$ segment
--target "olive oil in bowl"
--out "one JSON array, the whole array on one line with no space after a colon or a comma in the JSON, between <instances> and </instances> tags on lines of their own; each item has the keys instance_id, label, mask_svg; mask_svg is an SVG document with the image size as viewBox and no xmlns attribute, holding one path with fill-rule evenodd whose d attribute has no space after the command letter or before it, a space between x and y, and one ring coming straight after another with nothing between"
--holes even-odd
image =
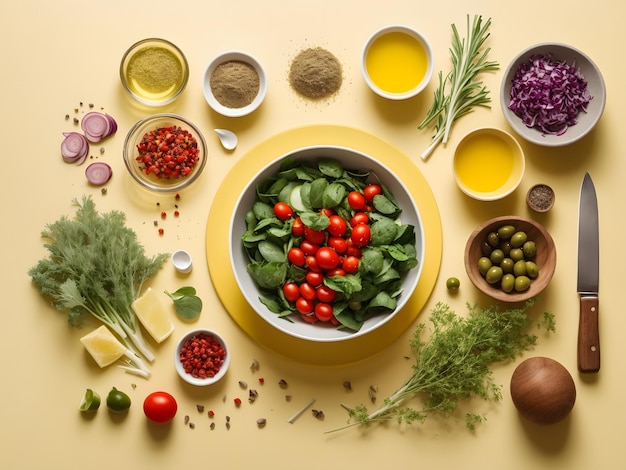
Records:
<instances>
[{"instance_id":1,"label":"olive oil in bowl","mask_svg":"<svg viewBox=\"0 0 626 470\"><path fill-rule=\"evenodd\" d=\"M456 148L453 163L453 170L457 184L464 193L476 199L483 200L494 200L502 198L514 191L521 181L525 168L524 154L520 145L511 135L501 130L492 128L474 130L463 138Z\"/></svg>"}]
</instances>

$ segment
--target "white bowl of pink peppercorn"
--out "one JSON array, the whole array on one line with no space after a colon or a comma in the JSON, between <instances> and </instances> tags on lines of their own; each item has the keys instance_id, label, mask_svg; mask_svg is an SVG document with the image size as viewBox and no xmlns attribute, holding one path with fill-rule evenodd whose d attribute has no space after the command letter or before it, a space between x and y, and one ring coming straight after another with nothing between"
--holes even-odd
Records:
<instances>
[{"instance_id":1,"label":"white bowl of pink peppercorn","mask_svg":"<svg viewBox=\"0 0 626 470\"><path fill-rule=\"evenodd\" d=\"M206 386L216 383L226 374L230 363L230 355L228 347L224 339L219 334L212 330L202 328L192 330L182 336L176 347L174 360L176 371L183 380L191 385Z\"/></svg>"},{"instance_id":2,"label":"white bowl of pink peppercorn","mask_svg":"<svg viewBox=\"0 0 626 470\"><path fill-rule=\"evenodd\" d=\"M206 164L207 157L206 142L198 127L188 120L175 114L162 113L149 116L137 122L128 132L123 149L123 157L126 168L134 181L147 190L158 192L178 192L187 187L199 178Z\"/></svg>"}]
</instances>

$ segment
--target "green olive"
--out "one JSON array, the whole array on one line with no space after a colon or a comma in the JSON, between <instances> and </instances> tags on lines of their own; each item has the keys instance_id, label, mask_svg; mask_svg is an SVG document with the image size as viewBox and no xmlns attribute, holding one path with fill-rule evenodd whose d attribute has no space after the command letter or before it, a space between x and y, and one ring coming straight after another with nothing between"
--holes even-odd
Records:
<instances>
[{"instance_id":1,"label":"green olive","mask_svg":"<svg viewBox=\"0 0 626 470\"><path fill-rule=\"evenodd\" d=\"M129 396L125 393L113 387L107 396L106 403L109 410L116 413L122 413L128 411L131 405L131 400Z\"/></svg>"},{"instance_id":2,"label":"green olive","mask_svg":"<svg viewBox=\"0 0 626 470\"><path fill-rule=\"evenodd\" d=\"M537 250L536 243L533 241L527 241L523 244L522 249L523 253L526 258L533 258L536 254Z\"/></svg>"},{"instance_id":3,"label":"green olive","mask_svg":"<svg viewBox=\"0 0 626 470\"><path fill-rule=\"evenodd\" d=\"M538 275L538 268L537 264L531 261L526 261L525 264L526 264L526 268L527 276L532 279L536 278Z\"/></svg>"},{"instance_id":4,"label":"green olive","mask_svg":"<svg viewBox=\"0 0 626 470\"><path fill-rule=\"evenodd\" d=\"M458 278L454 277L449 277L446 282L446 286L449 291L454 292L458 291L458 290L460 286L460 281Z\"/></svg>"},{"instance_id":5,"label":"green olive","mask_svg":"<svg viewBox=\"0 0 626 470\"><path fill-rule=\"evenodd\" d=\"M516 230L514 226L512 225L507 225L500 227L497 232L498 235L501 240L508 240L514 234Z\"/></svg>"},{"instance_id":6,"label":"green olive","mask_svg":"<svg viewBox=\"0 0 626 470\"><path fill-rule=\"evenodd\" d=\"M491 268L493 264L490 259L491 258L485 257L481 257L478 261L478 269L481 274L481 275L486 276L487 272Z\"/></svg>"},{"instance_id":7,"label":"green olive","mask_svg":"<svg viewBox=\"0 0 626 470\"><path fill-rule=\"evenodd\" d=\"M505 274L512 273L513 273L514 267L515 262L510 258L505 258L501 261L500 266Z\"/></svg>"},{"instance_id":8,"label":"green olive","mask_svg":"<svg viewBox=\"0 0 626 470\"><path fill-rule=\"evenodd\" d=\"M505 256L502 250L498 248L499 249L494 249L490 255L490 259L494 265L497 265L501 263Z\"/></svg>"},{"instance_id":9,"label":"green olive","mask_svg":"<svg viewBox=\"0 0 626 470\"><path fill-rule=\"evenodd\" d=\"M491 253L493 249L493 247L491 247L487 241L485 241L481 243L481 252L483 255L484 256L489 256Z\"/></svg>"},{"instance_id":10,"label":"green olive","mask_svg":"<svg viewBox=\"0 0 626 470\"><path fill-rule=\"evenodd\" d=\"M512 235L510 240L511 244L511 246L515 248L519 248L522 247L527 240L527 235L526 233L522 231L518 231Z\"/></svg>"},{"instance_id":11,"label":"green olive","mask_svg":"<svg viewBox=\"0 0 626 470\"><path fill-rule=\"evenodd\" d=\"M527 291L530 286L531 281L530 280L527 276L522 275L515 278L515 291L520 292Z\"/></svg>"},{"instance_id":12,"label":"green olive","mask_svg":"<svg viewBox=\"0 0 626 470\"><path fill-rule=\"evenodd\" d=\"M505 240L507 241L503 241L500 245L500 248L506 256L509 256L512 247L509 240Z\"/></svg>"},{"instance_id":13,"label":"green olive","mask_svg":"<svg viewBox=\"0 0 626 470\"><path fill-rule=\"evenodd\" d=\"M516 262L524 259L523 251L519 248L514 248L510 250L509 256L512 260Z\"/></svg>"},{"instance_id":14,"label":"green olive","mask_svg":"<svg viewBox=\"0 0 626 470\"><path fill-rule=\"evenodd\" d=\"M496 284L501 281L501 280L503 276L503 271L501 267L497 266L492 266L487 272L486 277L485 275L486 281L490 284Z\"/></svg>"},{"instance_id":15,"label":"green olive","mask_svg":"<svg viewBox=\"0 0 626 470\"><path fill-rule=\"evenodd\" d=\"M527 270L526 263L524 260L520 260L516 262L514 266L513 273L516 277L521 276L526 276L527 274Z\"/></svg>"},{"instance_id":16,"label":"green olive","mask_svg":"<svg viewBox=\"0 0 626 470\"><path fill-rule=\"evenodd\" d=\"M504 292L509 293L513 291L515 287L515 276L512 274L508 273L503 276L501 282L501 287Z\"/></svg>"},{"instance_id":17,"label":"green olive","mask_svg":"<svg viewBox=\"0 0 626 470\"><path fill-rule=\"evenodd\" d=\"M500 239L497 233L495 232L490 232L487 236L486 240L489 245L494 248L495 248L499 245L500 241Z\"/></svg>"}]
</instances>

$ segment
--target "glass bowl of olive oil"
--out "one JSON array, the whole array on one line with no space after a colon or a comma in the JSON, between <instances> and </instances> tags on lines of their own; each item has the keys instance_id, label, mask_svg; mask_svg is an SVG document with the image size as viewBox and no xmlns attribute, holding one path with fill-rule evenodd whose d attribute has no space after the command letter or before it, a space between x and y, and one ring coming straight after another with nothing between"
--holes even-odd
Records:
<instances>
[{"instance_id":1,"label":"glass bowl of olive oil","mask_svg":"<svg viewBox=\"0 0 626 470\"><path fill-rule=\"evenodd\" d=\"M154 107L167 105L177 99L186 87L189 77L189 67L185 55L176 45L164 39L156 38L149 38L136 42L123 55L120 66L120 76L123 87L133 99L145 105Z\"/></svg>"}]
</instances>

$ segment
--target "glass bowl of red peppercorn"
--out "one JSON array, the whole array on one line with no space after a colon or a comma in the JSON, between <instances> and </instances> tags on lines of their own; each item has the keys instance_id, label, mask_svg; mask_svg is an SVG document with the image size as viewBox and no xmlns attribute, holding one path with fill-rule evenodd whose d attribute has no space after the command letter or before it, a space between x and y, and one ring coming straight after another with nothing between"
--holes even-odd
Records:
<instances>
[{"instance_id":1,"label":"glass bowl of red peppercorn","mask_svg":"<svg viewBox=\"0 0 626 470\"><path fill-rule=\"evenodd\" d=\"M149 116L137 122L128 132L123 149L123 156L125 165L132 178L145 189L158 192L177 192L187 187L199 178L206 164L207 152L205 139L199 129L190 121L178 115L163 113Z\"/></svg>"},{"instance_id":2,"label":"glass bowl of red peppercorn","mask_svg":"<svg viewBox=\"0 0 626 470\"><path fill-rule=\"evenodd\" d=\"M176 371L183 380L191 385L206 386L217 382L226 374L230 363L230 354L225 340L217 332L204 328L192 330L183 335L177 345L174 358Z\"/></svg>"}]
</instances>

